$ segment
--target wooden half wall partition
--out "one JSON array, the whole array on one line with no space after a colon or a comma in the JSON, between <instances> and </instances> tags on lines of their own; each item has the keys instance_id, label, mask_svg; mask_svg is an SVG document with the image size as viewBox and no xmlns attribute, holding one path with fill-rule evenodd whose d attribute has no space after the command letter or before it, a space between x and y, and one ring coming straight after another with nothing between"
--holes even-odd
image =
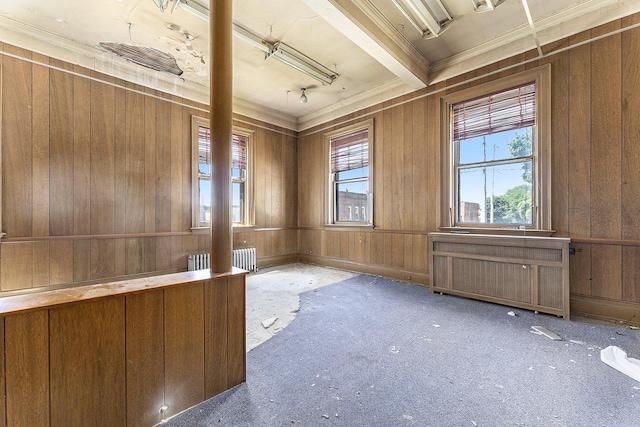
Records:
<instances>
[{"instance_id":1,"label":"wooden half wall partition","mask_svg":"<svg viewBox=\"0 0 640 427\"><path fill-rule=\"evenodd\" d=\"M229 273L213 275L207 270L175 274L0 298L0 390L6 398L0 400L0 426L153 426L165 419L245 381L246 377L245 312L245 288L246 272L236 269Z\"/></svg>"}]
</instances>

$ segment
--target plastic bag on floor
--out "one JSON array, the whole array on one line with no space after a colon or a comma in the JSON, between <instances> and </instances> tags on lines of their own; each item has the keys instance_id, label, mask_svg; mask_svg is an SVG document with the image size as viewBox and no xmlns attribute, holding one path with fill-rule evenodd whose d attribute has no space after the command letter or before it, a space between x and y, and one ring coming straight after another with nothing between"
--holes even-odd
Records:
<instances>
[{"instance_id":1,"label":"plastic bag on floor","mask_svg":"<svg viewBox=\"0 0 640 427\"><path fill-rule=\"evenodd\" d=\"M608 365L634 379L640 383L640 360L628 357L625 351L616 346L609 346L601 351L601 360Z\"/></svg>"}]
</instances>

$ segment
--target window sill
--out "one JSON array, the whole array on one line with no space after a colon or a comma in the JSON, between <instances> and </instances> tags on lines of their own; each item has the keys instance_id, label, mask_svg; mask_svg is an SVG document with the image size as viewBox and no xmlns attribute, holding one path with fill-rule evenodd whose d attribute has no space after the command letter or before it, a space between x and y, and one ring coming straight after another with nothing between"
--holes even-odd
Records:
<instances>
[{"instance_id":1,"label":"window sill","mask_svg":"<svg viewBox=\"0 0 640 427\"><path fill-rule=\"evenodd\" d=\"M210 233L210 227L193 227L190 229L193 235L205 235Z\"/></svg>"},{"instance_id":2,"label":"window sill","mask_svg":"<svg viewBox=\"0 0 640 427\"><path fill-rule=\"evenodd\" d=\"M503 227L503 228L459 227L439 227L439 230L443 232L447 232L455 234L474 234L497 235L523 236L542 237L551 237L555 232L555 230L525 229Z\"/></svg>"},{"instance_id":3,"label":"window sill","mask_svg":"<svg viewBox=\"0 0 640 427\"><path fill-rule=\"evenodd\" d=\"M375 225L369 224L364 224L360 225L356 224L325 224L323 228L328 229L343 231L356 231L360 232L364 230L368 231L372 231Z\"/></svg>"},{"instance_id":4,"label":"window sill","mask_svg":"<svg viewBox=\"0 0 640 427\"><path fill-rule=\"evenodd\" d=\"M233 230L233 232L241 232L254 231L256 227L255 225L236 224L232 226Z\"/></svg>"}]
</instances>

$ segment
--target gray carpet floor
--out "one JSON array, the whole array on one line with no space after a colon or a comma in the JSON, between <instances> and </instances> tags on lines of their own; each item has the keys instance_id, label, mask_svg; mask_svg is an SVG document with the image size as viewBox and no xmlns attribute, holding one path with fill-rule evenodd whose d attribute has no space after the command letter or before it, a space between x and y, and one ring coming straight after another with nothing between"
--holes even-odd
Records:
<instances>
[{"instance_id":1,"label":"gray carpet floor","mask_svg":"<svg viewBox=\"0 0 640 427\"><path fill-rule=\"evenodd\" d=\"M295 320L275 336L247 353L247 382L182 413L166 422L166 426L567 426L640 426L640 383L600 362L600 350L613 344L626 351L629 357L640 358L640 332L627 328L564 320L553 316L457 297L430 293L427 288L367 275L357 275L350 279L302 294L300 311ZM560 342L530 332L533 325L546 327L563 338Z\"/></svg>"}]
</instances>

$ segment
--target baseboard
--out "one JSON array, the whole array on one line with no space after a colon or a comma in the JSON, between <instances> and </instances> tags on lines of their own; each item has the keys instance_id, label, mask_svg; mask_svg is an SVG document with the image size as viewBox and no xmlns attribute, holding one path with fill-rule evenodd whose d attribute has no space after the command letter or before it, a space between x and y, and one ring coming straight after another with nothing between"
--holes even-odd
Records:
<instances>
[{"instance_id":1,"label":"baseboard","mask_svg":"<svg viewBox=\"0 0 640 427\"><path fill-rule=\"evenodd\" d=\"M267 257L259 257L257 260L257 265L261 268L285 264L298 262L299 258L297 252L292 254L287 254L275 256Z\"/></svg>"},{"instance_id":2,"label":"baseboard","mask_svg":"<svg viewBox=\"0 0 640 427\"><path fill-rule=\"evenodd\" d=\"M570 306L572 314L580 314L589 317L605 320L621 322L627 324L640 325L640 304L627 302L615 301L585 296L571 295Z\"/></svg>"},{"instance_id":3,"label":"baseboard","mask_svg":"<svg viewBox=\"0 0 640 427\"><path fill-rule=\"evenodd\" d=\"M300 254L299 257L300 262L336 268L360 273L371 274L411 283L428 286L429 280L428 272L402 269L384 266L362 263L327 257L307 254Z\"/></svg>"}]
</instances>

